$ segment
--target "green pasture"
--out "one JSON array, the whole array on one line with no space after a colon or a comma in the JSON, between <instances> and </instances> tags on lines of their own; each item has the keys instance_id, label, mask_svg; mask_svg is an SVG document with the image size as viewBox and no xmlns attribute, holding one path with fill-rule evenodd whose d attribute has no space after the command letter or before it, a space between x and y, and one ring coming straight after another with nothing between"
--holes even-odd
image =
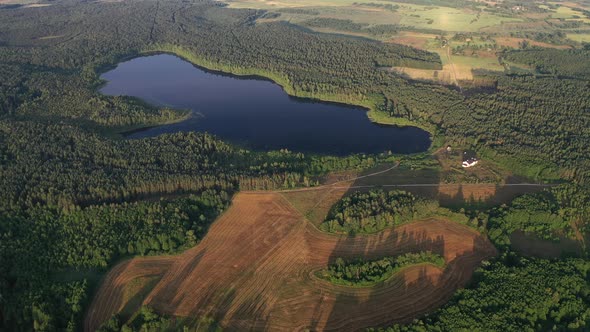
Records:
<instances>
[{"instance_id":1,"label":"green pasture","mask_svg":"<svg viewBox=\"0 0 590 332\"><path fill-rule=\"evenodd\" d=\"M585 33L583 34L567 34L567 38L574 41L582 43L583 42L585 42L590 43L590 33Z\"/></svg>"},{"instance_id":2,"label":"green pasture","mask_svg":"<svg viewBox=\"0 0 590 332\"><path fill-rule=\"evenodd\" d=\"M522 20L518 18L501 17L484 11L480 12L470 9L461 9L446 7L429 6L374 0L320 0L316 1L306 0L289 1L283 0L236 0L229 2L230 7L264 9L272 11L287 8L298 8L313 9L319 15L311 15L299 13L281 13L280 19L297 23L315 17L323 17L348 20L358 23L364 23L372 25L381 24L398 24L419 29L432 29L453 32L476 32L485 27L492 27L508 22L521 22ZM381 8L370 6L363 6L363 3L376 3L386 5L397 4L399 8L396 12Z\"/></svg>"}]
</instances>

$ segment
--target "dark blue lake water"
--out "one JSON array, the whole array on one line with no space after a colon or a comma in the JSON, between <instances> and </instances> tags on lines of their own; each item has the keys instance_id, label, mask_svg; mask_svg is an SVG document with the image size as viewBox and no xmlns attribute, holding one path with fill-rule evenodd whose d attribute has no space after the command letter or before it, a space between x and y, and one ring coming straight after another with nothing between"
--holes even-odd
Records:
<instances>
[{"instance_id":1,"label":"dark blue lake water","mask_svg":"<svg viewBox=\"0 0 590 332\"><path fill-rule=\"evenodd\" d=\"M380 153L386 151L397 153L413 153L427 150L430 144L430 135L424 130L414 127L400 127L379 125L368 121L365 109L290 97L276 84L267 80L249 77L245 78L213 72L199 68L175 56L163 54L137 58L121 63L114 69L100 76L109 82L100 90L103 94L134 96L156 105L193 110L192 116L183 122L155 127L133 133L129 138L140 138L181 131L192 131L209 132L224 140L256 150L274 150L286 148L292 151L321 154L344 155L356 153Z\"/></svg>"}]
</instances>

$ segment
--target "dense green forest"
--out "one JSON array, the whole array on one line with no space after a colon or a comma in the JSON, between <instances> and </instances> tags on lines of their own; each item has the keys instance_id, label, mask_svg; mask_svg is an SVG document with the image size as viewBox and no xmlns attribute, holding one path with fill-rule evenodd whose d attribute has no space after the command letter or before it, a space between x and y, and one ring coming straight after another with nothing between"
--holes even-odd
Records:
<instances>
[{"instance_id":1,"label":"dense green forest","mask_svg":"<svg viewBox=\"0 0 590 332\"><path fill-rule=\"evenodd\" d=\"M313 183L311 178L331 170L368 167L373 165L383 157L374 156L352 156L345 158L307 156L286 151L280 152L250 152L229 145L208 134L196 133L176 133L143 140L112 140L94 132L68 124L56 123L45 124L26 121L12 120L4 122L0 121L0 137L4 143L2 153L5 161L0 169L0 184L4 189L0 194L0 205L13 208L33 206L43 204L65 208L77 205L86 205L99 202L116 202L162 194L204 190L210 188L220 188L225 190L286 188Z\"/></svg>"},{"instance_id":2,"label":"dense green forest","mask_svg":"<svg viewBox=\"0 0 590 332\"><path fill-rule=\"evenodd\" d=\"M588 61L589 54L588 50L572 50L538 49L532 49L530 50L505 52L503 58L509 61L530 66L542 74L557 76L578 78L586 80L590 80L590 64Z\"/></svg>"},{"instance_id":3,"label":"dense green forest","mask_svg":"<svg viewBox=\"0 0 590 332\"><path fill-rule=\"evenodd\" d=\"M340 200L330 211L324 222L320 225L320 229L328 232L341 233L373 233L395 225L415 219L433 212L438 209L438 204L435 202L418 199L410 193L402 191L392 191L375 190L368 192L356 192Z\"/></svg>"},{"instance_id":4,"label":"dense green forest","mask_svg":"<svg viewBox=\"0 0 590 332\"><path fill-rule=\"evenodd\" d=\"M64 0L39 9L5 5L0 11L0 330L30 331L79 330L83 311L101 274L116 261L128 256L176 252L195 244L237 190L285 188L314 185L328 171L367 168L387 158L379 156L322 157L284 151L254 152L237 148L204 133L179 133L138 140L123 140L117 131L182 120L187 112L152 107L134 98L101 96L99 74L125 58L158 51L174 52L202 66L240 74L257 74L271 78L295 95L366 105L382 118L409 120L429 128L453 144L473 147L484 157L538 180L564 179L570 181L547 196L528 196L490 213L489 233L500 247L511 230L521 228L552 240L556 224L567 231L571 220L579 220L582 232L590 231L588 182L590 178L590 75L586 64L590 63L590 50L526 50L504 54L505 61L536 69L530 74L490 75L494 88L459 91L448 87L408 81L378 67L399 66L434 69L442 66L438 55L404 46L333 35L318 34L284 22L257 23L264 11L227 9L218 1L164 1L84 2ZM460 292L452 304L404 329L498 328L542 330L557 327L583 328L588 320L588 263L583 258L552 262L508 255L482 268L474 287ZM332 231L372 232L408 219L430 206L408 194L380 192L353 196L334 208L325 227ZM157 322L146 308L146 323ZM395 26L381 26L384 34ZM366 209L376 209L366 216Z\"/></svg>"},{"instance_id":5,"label":"dense green forest","mask_svg":"<svg viewBox=\"0 0 590 332\"><path fill-rule=\"evenodd\" d=\"M459 290L448 304L432 314L416 320L408 325L399 325L384 329L377 329L371 331L455 331L459 330L504 331L514 331L587 330L590 325L590 288L588 283L590 262L580 259L569 259L561 261L552 261L519 257L512 254L506 254L497 261L486 265L477 271L474 281L477 287Z\"/></svg>"},{"instance_id":6,"label":"dense green forest","mask_svg":"<svg viewBox=\"0 0 590 332\"><path fill-rule=\"evenodd\" d=\"M394 257L385 257L378 260L370 261L358 260L350 261L346 261L341 258L337 258L334 263L329 265L326 270L317 271L317 276L327 280L335 284L351 286L370 286L382 281L386 280L401 269L413 265L426 263L435 265L442 268L445 264L444 258L431 252L420 252L418 253L409 253Z\"/></svg>"},{"instance_id":7,"label":"dense green forest","mask_svg":"<svg viewBox=\"0 0 590 332\"><path fill-rule=\"evenodd\" d=\"M200 194L168 201L125 203L73 208L68 210L45 207L35 207L22 212L0 212L0 289L2 296L1 307L4 327L10 330L28 330L32 328L41 331L68 330L73 331L79 330L84 307L89 301L88 295L91 287L95 287L99 275L116 260L131 255L150 255L164 253L175 253L182 249L194 246L204 235L209 225L229 203L230 193L223 191L208 190Z\"/></svg>"},{"instance_id":8,"label":"dense green forest","mask_svg":"<svg viewBox=\"0 0 590 332\"><path fill-rule=\"evenodd\" d=\"M513 200L509 208L499 208L492 211L488 226L490 232L489 237L497 244L510 244L508 236L517 230L521 230L530 234L534 234L543 239L548 240L558 241L561 234L567 237L573 236L572 225L572 221L564 218L554 197L550 197L551 193L545 192L546 193L524 195Z\"/></svg>"}]
</instances>

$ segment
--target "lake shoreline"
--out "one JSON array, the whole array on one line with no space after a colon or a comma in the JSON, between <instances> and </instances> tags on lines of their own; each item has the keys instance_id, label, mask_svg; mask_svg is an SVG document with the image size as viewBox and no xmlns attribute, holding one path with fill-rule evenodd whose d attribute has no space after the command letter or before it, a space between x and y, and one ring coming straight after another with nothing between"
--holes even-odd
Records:
<instances>
[{"instance_id":1,"label":"lake shoreline","mask_svg":"<svg viewBox=\"0 0 590 332\"><path fill-rule=\"evenodd\" d=\"M258 75L238 75L197 65L183 57L167 52L149 52L122 62L100 76L104 83L99 91L106 95L118 96L123 95L139 99L148 104L175 109L192 110L185 117L169 124L152 124L118 131L119 135L127 139L150 137L181 131L207 132L239 147L267 151L286 149L297 152L342 156L359 153L372 154L392 152L398 154L410 154L428 151L432 145L431 134L419 127L409 126L400 127L368 121L366 114L371 111L366 107L333 101L327 101L291 95L282 86L271 79ZM194 117L197 112L203 117Z\"/></svg>"}]
</instances>

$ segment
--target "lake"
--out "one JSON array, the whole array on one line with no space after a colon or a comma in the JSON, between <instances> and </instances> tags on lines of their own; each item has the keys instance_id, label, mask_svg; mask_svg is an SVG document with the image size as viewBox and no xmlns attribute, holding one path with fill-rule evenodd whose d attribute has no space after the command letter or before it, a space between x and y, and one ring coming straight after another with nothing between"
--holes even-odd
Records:
<instances>
[{"instance_id":1,"label":"lake","mask_svg":"<svg viewBox=\"0 0 590 332\"><path fill-rule=\"evenodd\" d=\"M108 82L100 91L105 94L133 96L159 106L193 110L191 117L182 122L145 129L129 134L128 138L141 138L182 131L208 132L226 141L255 150L276 150L285 148L291 151L320 154L343 155L358 153L378 153L389 151L396 153L412 153L426 151L430 145L430 133L416 127L400 127L375 124L366 117L366 109L291 97L278 85L265 79L252 77L241 77L214 72L197 67L175 56L164 54L136 58L122 63L114 69L100 76Z\"/></svg>"}]
</instances>

